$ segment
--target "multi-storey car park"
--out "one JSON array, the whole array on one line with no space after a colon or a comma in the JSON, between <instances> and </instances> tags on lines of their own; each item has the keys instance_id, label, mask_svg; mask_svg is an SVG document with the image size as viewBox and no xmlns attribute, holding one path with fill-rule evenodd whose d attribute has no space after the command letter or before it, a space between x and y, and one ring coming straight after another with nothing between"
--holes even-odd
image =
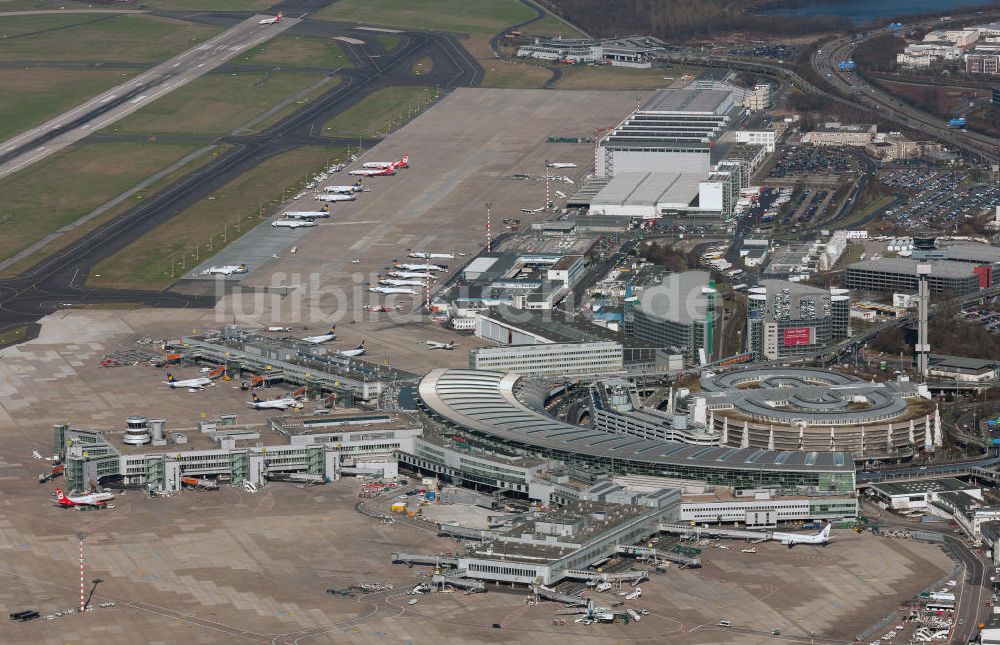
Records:
<instances>
[{"instance_id":1,"label":"multi-storey car park","mask_svg":"<svg viewBox=\"0 0 1000 645\"><path fill-rule=\"evenodd\" d=\"M699 481L742 488L801 489L831 494L848 493L854 489L854 464L851 454L840 451L798 450L774 450L690 445L675 441L651 439L584 428L556 420L543 412L549 389L542 383L509 373L456 369L435 369L422 378L418 390L421 409L436 427L443 441L418 455L400 454L400 461L430 472L448 475L443 451L494 453L506 454L513 465L520 459L545 460L612 474L649 475ZM427 434L417 445L427 440Z\"/></svg>"}]
</instances>

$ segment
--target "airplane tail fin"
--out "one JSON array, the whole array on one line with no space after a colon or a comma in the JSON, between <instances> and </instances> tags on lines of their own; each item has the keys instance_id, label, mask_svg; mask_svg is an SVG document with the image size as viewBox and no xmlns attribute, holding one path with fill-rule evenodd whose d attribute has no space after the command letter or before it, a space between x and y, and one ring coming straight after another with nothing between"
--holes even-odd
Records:
<instances>
[{"instance_id":1,"label":"airplane tail fin","mask_svg":"<svg viewBox=\"0 0 1000 645\"><path fill-rule=\"evenodd\" d=\"M277 16L276 14L277 23L278 21L279 23L283 16L283 11L278 11Z\"/></svg>"},{"instance_id":2,"label":"airplane tail fin","mask_svg":"<svg viewBox=\"0 0 1000 645\"><path fill-rule=\"evenodd\" d=\"M176 380L172 375L172 374L168 372L167 375L166 379L168 383L172 383L176 381Z\"/></svg>"},{"instance_id":3,"label":"airplane tail fin","mask_svg":"<svg viewBox=\"0 0 1000 645\"><path fill-rule=\"evenodd\" d=\"M407 164L408 163L409 155L408 154L404 154L402 158L402 162L403 164Z\"/></svg>"},{"instance_id":4,"label":"airplane tail fin","mask_svg":"<svg viewBox=\"0 0 1000 645\"><path fill-rule=\"evenodd\" d=\"M260 400L257 394L253 392L252 397L252 402L256 403L261 401Z\"/></svg>"},{"instance_id":5,"label":"airplane tail fin","mask_svg":"<svg viewBox=\"0 0 1000 645\"><path fill-rule=\"evenodd\" d=\"M364 349L364 340L359 344L358 349Z\"/></svg>"},{"instance_id":6,"label":"airplane tail fin","mask_svg":"<svg viewBox=\"0 0 1000 645\"><path fill-rule=\"evenodd\" d=\"M827 524L822 530L819 535L823 540L827 540L830 538L830 534L832 526L832 524Z\"/></svg>"},{"instance_id":7,"label":"airplane tail fin","mask_svg":"<svg viewBox=\"0 0 1000 645\"><path fill-rule=\"evenodd\" d=\"M57 499L60 503L67 503L71 504L72 502L65 496L63 492L60 488L56 488L55 491Z\"/></svg>"}]
</instances>

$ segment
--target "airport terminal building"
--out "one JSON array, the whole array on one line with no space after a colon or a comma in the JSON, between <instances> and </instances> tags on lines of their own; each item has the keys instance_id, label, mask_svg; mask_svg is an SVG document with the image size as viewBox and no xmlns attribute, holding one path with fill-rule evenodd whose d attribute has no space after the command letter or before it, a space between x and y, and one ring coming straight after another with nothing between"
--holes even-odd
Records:
<instances>
[{"instance_id":1,"label":"airport terminal building","mask_svg":"<svg viewBox=\"0 0 1000 645\"><path fill-rule=\"evenodd\" d=\"M662 439L648 439L626 434L614 434L564 423L546 415L543 411L548 391L544 384L510 373L457 369L435 369L421 380L418 390L421 409L428 421L449 444L462 446L457 451L507 455L511 458L534 458L610 475L635 474L698 481L741 488L773 488L810 490L818 494L848 494L854 490L854 463L850 454L843 452L776 450L691 445ZM421 468L437 473L447 467L438 447L430 446L422 455ZM401 455L401 462L410 461L406 455Z\"/></svg>"}]
</instances>

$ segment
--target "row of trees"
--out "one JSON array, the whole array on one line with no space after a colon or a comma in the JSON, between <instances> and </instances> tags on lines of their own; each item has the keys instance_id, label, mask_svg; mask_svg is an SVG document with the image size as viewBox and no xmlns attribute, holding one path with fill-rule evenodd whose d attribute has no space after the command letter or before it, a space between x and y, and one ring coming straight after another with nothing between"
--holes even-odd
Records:
<instances>
[{"instance_id":1,"label":"row of trees","mask_svg":"<svg viewBox=\"0 0 1000 645\"><path fill-rule=\"evenodd\" d=\"M933 320L929 326L930 345L934 353L939 354L977 358L985 356L1000 356L1000 335L990 333L977 324L951 318ZM894 328L882 333L871 342L870 347L875 350L889 354L911 354L914 340L907 337L907 333L900 329Z\"/></svg>"},{"instance_id":2,"label":"row of trees","mask_svg":"<svg viewBox=\"0 0 1000 645\"><path fill-rule=\"evenodd\" d=\"M828 17L799 18L783 16L779 19L772 17L755 15L751 10L762 3L758 0L617 0L613 3L606 0L547 0L548 7L598 37L632 34L649 34L673 41L715 36L720 33L738 31L766 35L789 36L828 31L842 31L850 25L846 18Z\"/></svg>"},{"instance_id":3,"label":"row of trees","mask_svg":"<svg viewBox=\"0 0 1000 645\"><path fill-rule=\"evenodd\" d=\"M653 243L641 249L640 254L646 260L663 266L672 272L682 272L699 266L700 255L694 250L686 253L666 243L662 244Z\"/></svg>"}]
</instances>

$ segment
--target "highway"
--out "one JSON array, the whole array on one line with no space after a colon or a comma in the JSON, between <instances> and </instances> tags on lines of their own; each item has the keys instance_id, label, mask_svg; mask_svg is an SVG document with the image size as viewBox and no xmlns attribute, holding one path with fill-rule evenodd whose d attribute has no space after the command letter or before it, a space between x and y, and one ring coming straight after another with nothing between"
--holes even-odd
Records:
<instances>
[{"instance_id":1,"label":"highway","mask_svg":"<svg viewBox=\"0 0 1000 645\"><path fill-rule=\"evenodd\" d=\"M307 20L298 23L291 33L327 37L349 33L352 39L365 40L363 45L343 43L343 48L353 67L337 71L343 82L266 130L247 136L229 135L219 140L232 145L229 151L156 193L125 213L109 221L10 280L0 281L0 331L35 321L57 309L92 303L137 303L147 307L212 307L216 301L214 290L193 293L109 290L88 288L85 284L91 268L101 261L267 159L288 150L311 145L358 145L358 139L342 140L322 136L323 124L380 87L399 85L437 86L446 90L456 86L475 86L482 80L483 68L451 36L430 32L400 32L401 42L392 52L384 52L376 34L355 30L353 25ZM415 76L410 71L424 57L432 58L432 72ZM215 24L221 19L218 12L187 17ZM297 2L288 1L284 11L302 11ZM303 3L315 8L318 0L307 0ZM362 145L374 145L374 140L362 140Z\"/></svg>"},{"instance_id":2,"label":"highway","mask_svg":"<svg viewBox=\"0 0 1000 645\"><path fill-rule=\"evenodd\" d=\"M928 114L891 96L887 93L867 82L857 72L839 72L838 62L852 59L854 51L860 44L877 37L893 34L887 27L858 35L848 35L826 42L812 56L811 65L815 72L842 93L853 95L858 103L873 109L882 116L912 129L927 133L942 141L971 155L993 162L1000 160L1000 148L995 138L973 132L949 128L943 119ZM938 24L936 20L932 23L910 25L909 29Z\"/></svg>"},{"instance_id":3,"label":"highway","mask_svg":"<svg viewBox=\"0 0 1000 645\"><path fill-rule=\"evenodd\" d=\"M207 73L241 52L251 48L296 25L299 21L295 19L285 19L278 23L267 25L258 24L259 20L268 16L254 15L224 32L160 64L132 79L94 97L41 125L20 134L0 144L0 179L17 172L114 123L172 91Z\"/></svg>"}]
</instances>

